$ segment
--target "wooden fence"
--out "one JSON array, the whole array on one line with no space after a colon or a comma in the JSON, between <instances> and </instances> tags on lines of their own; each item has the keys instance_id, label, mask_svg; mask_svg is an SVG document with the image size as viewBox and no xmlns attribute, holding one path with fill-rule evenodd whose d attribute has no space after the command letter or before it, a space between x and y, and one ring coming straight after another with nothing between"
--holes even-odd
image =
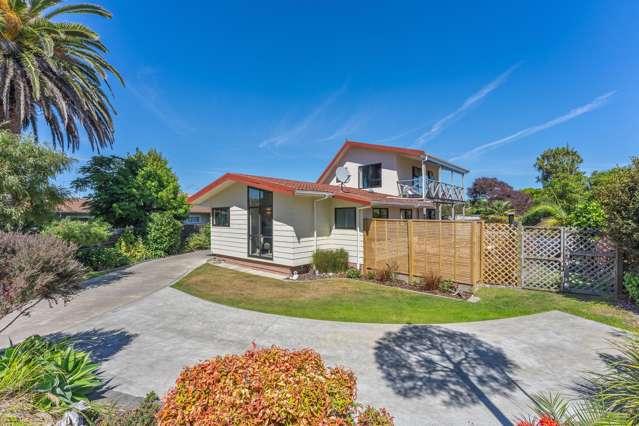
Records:
<instances>
[{"instance_id":1,"label":"wooden fence","mask_svg":"<svg viewBox=\"0 0 639 426\"><path fill-rule=\"evenodd\" d=\"M364 268L377 270L390 267L410 278L434 275L460 283L475 285L479 283L519 287L540 290L607 295L618 293L621 285L622 267L615 245L603 235L591 230L555 227L549 228L462 221L411 220L372 219L365 222L364 247Z\"/></svg>"},{"instance_id":2,"label":"wooden fence","mask_svg":"<svg viewBox=\"0 0 639 426\"><path fill-rule=\"evenodd\" d=\"M366 221L364 239L364 269L380 269L391 267L400 273L411 277L426 277L432 274L461 283L476 285L481 279L481 223L475 222L424 220L371 219Z\"/></svg>"}]
</instances>

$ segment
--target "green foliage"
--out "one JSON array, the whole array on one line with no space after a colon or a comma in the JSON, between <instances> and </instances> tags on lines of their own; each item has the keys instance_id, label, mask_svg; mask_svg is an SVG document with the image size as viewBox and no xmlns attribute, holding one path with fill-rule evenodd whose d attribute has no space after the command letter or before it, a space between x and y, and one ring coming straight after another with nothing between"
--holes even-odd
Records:
<instances>
[{"instance_id":1,"label":"green foliage","mask_svg":"<svg viewBox=\"0 0 639 426\"><path fill-rule=\"evenodd\" d=\"M114 413L110 413L103 418L98 422L98 426L154 426L157 424L155 417L161 406L159 402L158 397L154 392L150 392L145 397L138 407L136 407L123 413L119 412Z\"/></svg>"},{"instance_id":2,"label":"green foliage","mask_svg":"<svg viewBox=\"0 0 639 426\"><path fill-rule=\"evenodd\" d=\"M444 293L450 293L455 290L455 285L453 281L449 279L443 279L439 284L439 290Z\"/></svg>"},{"instance_id":3,"label":"green foliage","mask_svg":"<svg viewBox=\"0 0 639 426\"><path fill-rule=\"evenodd\" d=\"M357 426L390 426L394 425L393 418L386 409L382 408L378 409L370 406L365 406L357 416Z\"/></svg>"},{"instance_id":4,"label":"green foliage","mask_svg":"<svg viewBox=\"0 0 639 426\"><path fill-rule=\"evenodd\" d=\"M188 236L185 242L185 250L188 251L202 250L210 248L211 236L211 230L210 225L205 225L199 229L199 231Z\"/></svg>"},{"instance_id":5,"label":"green foliage","mask_svg":"<svg viewBox=\"0 0 639 426\"><path fill-rule=\"evenodd\" d=\"M49 410L54 407L68 407L79 401L87 399L87 395L102 384L96 373L99 366L91 362L89 355L84 352L74 350L71 346L64 342L52 343L38 336L32 336L19 344L8 348L0 355L0 395L11 396L27 393L33 396L33 402L38 408Z\"/></svg>"},{"instance_id":6,"label":"green foliage","mask_svg":"<svg viewBox=\"0 0 639 426\"><path fill-rule=\"evenodd\" d=\"M349 268L346 272L346 277L352 279L359 279L361 275L361 273L359 269L355 268Z\"/></svg>"},{"instance_id":7,"label":"green foliage","mask_svg":"<svg viewBox=\"0 0 639 426\"><path fill-rule=\"evenodd\" d=\"M522 216L522 223L527 226L533 226L542 224L546 226L558 226L564 223L566 216L565 212L558 206L553 204L540 204L532 207Z\"/></svg>"},{"instance_id":8,"label":"green foliage","mask_svg":"<svg viewBox=\"0 0 639 426\"><path fill-rule=\"evenodd\" d=\"M574 175L579 173L579 168L583 160L577 151L567 146L565 147L559 147L545 150L537 159L535 163L535 167L539 173L538 181L545 187L551 181L559 176Z\"/></svg>"},{"instance_id":9,"label":"green foliage","mask_svg":"<svg viewBox=\"0 0 639 426\"><path fill-rule=\"evenodd\" d=\"M180 247L180 237L183 225L180 221L176 220L168 211L161 213L151 213L150 220L147 229L145 244L149 251L156 255L153 257L160 257L166 255L177 253Z\"/></svg>"},{"instance_id":10,"label":"green foliage","mask_svg":"<svg viewBox=\"0 0 639 426\"><path fill-rule=\"evenodd\" d=\"M67 242L72 242L76 244L80 247L91 246L105 243L109 238L111 234L111 230L109 225L101 220L83 221L66 218L54 222L48 225L43 229L42 233L55 236Z\"/></svg>"},{"instance_id":11,"label":"green foliage","mask_svg":"<svg viewBox=\"0 0 639 426\"><path fill-rule=\"evenodd\" d=\"M14 0L0 2L0 24L2 59L0 75L4 76L0 103L5 107L0 110L0 123L17 135L28 126L37 134L39 120L43 120L50 128L53 142L63 147L65 142L74 150L78 147L81 135L78 125L82 126L92 147L97 149L110 146L114 141L114 129L112 119L113 108L105 89L109 84L106 77L110 74L123 83L122 78L112 65L107 62L104 55L107 51L99 36L85 24L65 22L62 16L69 13L91 15L110 18L111 14L99 6L82 4L58 6L63 0Z\"/></svg>"},{"instance_id":12,"label":"green foliage","mask_svg":"<svg viewBox=\"0 0 639 426\"><path fill-rule=\"evenodd\" d=\"M102 271L112 269L130 264L132 260L115 247L89 247L79 249L76 255L77 259L84 265L94 271Z\"/></svg>"},{"instance_id":13,"label":"green foliage","mask_svg":"<svg viewBox=\"0 0 639 426\"><path fill-rule=\"evenodd\" d=\"M569 214L579 204L587 200L589 195L587 178L581 173L571 175L565 174L557 175L544 186L543 190L545 198Z\"/></svg>"},{"instance_id":14,"label":"green foliage","mask_svg":"<svg viewBox=\"0 0 639 426\"><path fill-rule=\"evenodd\" d=\"M637 304L639 305L639 274L631 272L624 272L624 286L626 289L630 298Z\"/></svg>"},{"instance_id":15,"label":"green foliage","mask_svg":"<svg viewBox=\"0 0 639 426\"><path fill-rule=\"evenodd\" d=\"M86 271L84 267L74 258L77 248L74 244L69 244L55 237L46 235L29 235L0 232L0 318L13 311L27 308L29 304L40 300L57 301L58 299L67 300L80 288L80 283Z\"/></svg>"},{"instance_id":16,"label":"green foliage","mask_svg":"<svg viewBox=\"0 0 639 426\"><path fill-rule=\"evenodd\" d=\"M138 262L152 258L152 253L146 247L142 238L135 235L133 231L127 227L116 242L115 247L120 253L134 262Z\"/></svg>"},{"instance_id":17,"label":"green foliage","mask_svg":"<svg viewBox=\"0 0 639 426\"><path fill-rule=\"evenodd\" d=\"M366 275L368 280L375 280L376 278L376 272L374 271L368 271Z\"/></svg>"},{"instance_id":18,"label":"green foliage","mask_svg":"<svg viewBox=\"0 0 639 426\"><path fill-rule=\"evenodd\" d=\"M133 226L139 228L145 227L150 219L151 214L155 212L166 212L176 219L180 220L186 217L190 208L185 195L181 191L177 178L162 155L153 149L145 153L137 150L135 154L126 157L108 156L95 156L85 165L80 168L81 177L75 180L72 184L75 189L81 191L90 190L89 205L94 215L117 227Z\"/></svg>"},{"instance_id":19,"label":"green foliage","mask_svg":"<svg viewBox=\"0 0 639 426\"><path fill-rule=\"evenodd\" d=\"M598 181L594 189L596 199L602 206L608 218L606 228L607 233L622 247L630 251L639 252L639 157L633 157L630 166L617 168Z\"/></svg>"},{"instance_id":20,"label":"green foliage","mask_svg":"<svg viewBox=\"0 0 639 426\"><path fill-rule=\"evenodd\" d=\"M343 272L348 269L348 253L343 249L341 248L336 250L318 250L314 252L312 258L313 266L319 273L334 273Z\"/></svg>"},{"instance_id":21,"label":"green foliage","mask_svg":"<svg viewBox=\"0 0 639 426\"><path fill-rule=\"evenodd\" d=\"M597 201L589 200L578 204L567 217L566 224L573 227L596 229L601 229L605 226L607 217L601 205Z\"/></svg>"},{"instance_id":22,"label":"green foliage","mask_svg":"<svg viewBox=\"0 0 639 426\"><path fill-rule=\"evenodd\" d=\"M509 201L499 200L488 201L486 200L478 200L469 211L472 214L479 214L484 221L491 223L507 223L508 219L508 215L516 213L515 212Z\"/></svg>"},{"instance_id":23,"label":"green foliage","mask_svg":"<svg viewBox=\"0 0 639 426\"><path fill-rule=\"evenodd\" d=\"M182 371L174 388L169 391L156 418L160 424L237 424L248 425L279 424L283 425L304 424L331 424L372 425L377 423L356 423L359 414L355 400L356 390L356 379L352 372L339 368L326 368L319 354L309 349L294 351L273 347L266 349L253 349L240 356L236 355L219 356ZM377 418L388 420L377 425L392 425L391 417L378 412ZM362 419L375 418L375 412L366 409Z\"/></svg>"},{"instance_id":24,"label":"green foliage","mask_svg":"<svg viewBox=\"0 0 639 426\"><path fill-rule=\"evenodd\" d=\"M0 130L0 230L18 230L40 225L49 221L53 216L55 207L62 202L67 194L63 189L52 184L51 180L69 168L74 160L62 153L56 152L36 142L30 138L22 138Z\"/></svg>"}]
</instances>

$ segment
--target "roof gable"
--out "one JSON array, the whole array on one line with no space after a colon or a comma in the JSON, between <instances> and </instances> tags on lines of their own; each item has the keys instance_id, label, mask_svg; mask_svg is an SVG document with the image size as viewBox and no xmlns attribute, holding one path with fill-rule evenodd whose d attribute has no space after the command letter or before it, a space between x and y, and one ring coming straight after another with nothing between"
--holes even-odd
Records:
<instances>
[{"instance_id":1,"label":"roof gable","mask_svg":"<svg viewBox=\"0 0 639 426\"><path fill-rule=\"evenodd\" d=\"M319 183L325 182L331 171L345 154L352 148L358 148L381 152L389 152L411 157L419 158L424 156L427 154L422 150L375 144L351 141L347 140L340 149L324 170L316 182Z\"/></svg>"}]
</instances>

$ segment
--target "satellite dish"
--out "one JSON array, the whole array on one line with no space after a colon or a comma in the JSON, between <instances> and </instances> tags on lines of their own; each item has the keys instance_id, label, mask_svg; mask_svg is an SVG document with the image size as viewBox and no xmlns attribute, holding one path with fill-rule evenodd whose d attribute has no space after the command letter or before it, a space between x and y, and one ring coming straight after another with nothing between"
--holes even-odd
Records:
<instances>
[{"instance_id":1,"label":"satellite dish","mask_svg":"<svg viewBox=\"0 0 639 426\"><path fill-rule=\"evenodd\" d=\"M351 175L347 168L345 167L338 167L336 170L336 179L338 183L343 184L347 183L350 181Z\"/></svg>"}]
</instances>

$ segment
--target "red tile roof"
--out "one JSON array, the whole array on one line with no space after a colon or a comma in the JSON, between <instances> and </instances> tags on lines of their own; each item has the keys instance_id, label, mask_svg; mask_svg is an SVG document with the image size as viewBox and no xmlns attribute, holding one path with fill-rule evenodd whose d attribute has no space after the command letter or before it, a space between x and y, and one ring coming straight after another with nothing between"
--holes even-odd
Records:
<instances>
[{"instance_id":1,"label":"red tile roof","mask_svg":"<svg viewBox=\"0 0 639 426\"><path fill-rule=\"evenodd\" d=\"M353 202L364 205L376 204L381 201L388 202L398 200L396 196L354 188L344 187L342 190L341 186L293 180L249 175L231 173L227 173L191 196L188 201L192 203L203 196L210 191L227 182L240 182L258 188L276 192L284 193L292 196L295 195L295 191L304 191L323 192L332 194L334 198Z\"/></svg>"},{"instance_id":2,"label":"red tile roof","mask_svg":"<svg viewBox=\"0 0 639 426\"><path fill-rule=\"evenodd\" d=\"M418 158L425 156L427 154L422 150L398 147L385 145L373 144L346 140L340 149L325 169L317 180L318 183L322 182L339 160L349 149L356 148L360 148L382 152L391 152L411 157Z\"/></svg>"},{"instance_id":3,"label":"red tile roof","mask_svg":"<svg viewBox=\"0 0 639 426\"><path fill-rule=\"evenodd\" d=\"M83 198L78 199L66 200L65 202L57 206L55 210L57 213L78 214L89 214L89 207L87 203L87 199Z\"/></svg>"}]
</instances>

